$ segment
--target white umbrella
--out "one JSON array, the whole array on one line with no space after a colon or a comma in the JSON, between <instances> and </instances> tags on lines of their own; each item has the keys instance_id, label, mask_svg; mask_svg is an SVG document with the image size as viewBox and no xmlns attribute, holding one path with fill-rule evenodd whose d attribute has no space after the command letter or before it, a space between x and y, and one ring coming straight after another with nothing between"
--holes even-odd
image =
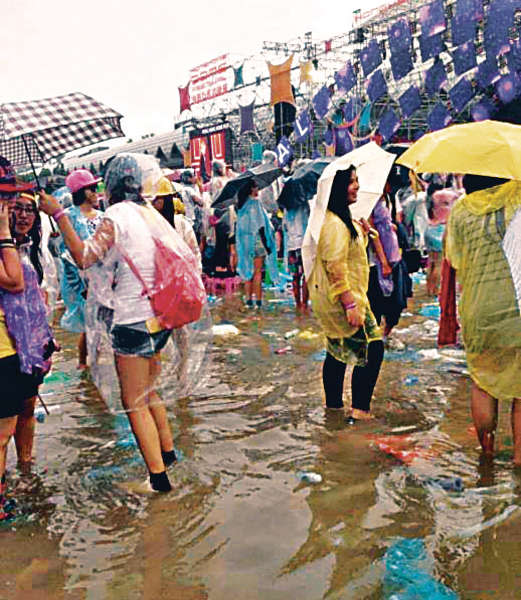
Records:
<instances>
[{"instance_id":1,"label":"white umbrella","mask_svg":"<svg viewBox=\"0 0 521 600\"><path fill-rule=\"evenodd\" d=\"M318 182L317 194L311 204L311 213L302 248L303 263L306 279L310 277L315 261L320 233L325 216L333 181L337 171L346 169L353 164L356 168L359 184L358 199L356 203L350 206L353 219L369 218L376 203L381 196L390 171L397 155L386 152L374 142L370 142L339 158L326 167Z\"/></svg>"}]
</instances>

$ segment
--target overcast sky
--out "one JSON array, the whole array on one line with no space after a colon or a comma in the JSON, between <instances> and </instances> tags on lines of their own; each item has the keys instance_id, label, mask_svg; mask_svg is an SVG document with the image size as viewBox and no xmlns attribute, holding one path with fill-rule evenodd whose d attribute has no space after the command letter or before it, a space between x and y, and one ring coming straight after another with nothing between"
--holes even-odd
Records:
<instances>
[{"instance_id":1,"label":"overcast sky","mask_svg":"<svg viewBox=\"0 0 521 600\"><path fill-rule=\"evenodd\" d=\"M123 128L127 135L135 138L146 133L162 133L172 129L175 115L179 109L177 86L187 84L189 69L227 52L236 56L260 53L263 41L288 41L312 30L315 42L351 29L352 11L363 6L364 10L384 3L378 0L346 0L156 0L83 0L3 0L1 66L4 77L0 90L0 102L30 100L78 91L83 92L110 106L124 115Z\"/></svg>"}]
</instances>

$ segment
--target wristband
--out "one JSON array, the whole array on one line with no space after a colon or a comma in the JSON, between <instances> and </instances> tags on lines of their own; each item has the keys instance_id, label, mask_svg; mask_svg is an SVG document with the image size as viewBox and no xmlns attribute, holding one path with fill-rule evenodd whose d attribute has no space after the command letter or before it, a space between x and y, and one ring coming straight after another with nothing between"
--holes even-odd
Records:
<instances>
[{"instance_id":1,"label":"wristband","mask_svg":"<svg viewBox=\"0 0 521 600\"><path fill-rule=\"evenodd\" d=\"M0 242L0 249L11 248L16 248L15 243L13 242Z\"/></svg>"},{"instance_id":2,"label":"wristband","mask_svg":"<svg viewBox=\"0 0 521 600\"><path fill-rule=\"evenodd\" d=\"M351 303L343 305L344 311L348 311L357 308L357 304L354 302Z\"/></svg>"},{"instance_id":3,"label":"wristband","mask_svg":"<svg viewBox=\"0 0 521 600\"><path fill-rule=\"evenodd\" d=\"M14 244L14 242L13 238L2 238L4 239L0 239L0 244L8 243L10 244Z\"/></svg>"},{"instance_id":4,"label":"wristband","mask_svg":"<svg viewBox=\"0 0 521 600\"><path fill-rule=\"evenodd\" d=\"M60 208L52 214L53 219L56 221L58 221L61 217L65 215L65 210L62 208Z\"/></svg>"}]
</instances>

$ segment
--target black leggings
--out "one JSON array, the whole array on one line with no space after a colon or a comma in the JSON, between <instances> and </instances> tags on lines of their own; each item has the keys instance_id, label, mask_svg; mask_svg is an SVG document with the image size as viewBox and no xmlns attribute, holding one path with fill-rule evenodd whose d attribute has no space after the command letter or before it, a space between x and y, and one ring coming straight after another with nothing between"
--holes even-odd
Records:
<instances>
[{"instance_id":1,"label":"black leggings","mask_svg":"<svg viewBox=\"0 0 521 600\"><path fill-rule=\"evenodd\" d=\"M384 346L381 340L371 342L368 346L368 361L365 367L354 366L351 380L352 400L352 407L364 411L369 411L373 391L377 381L384 353ZM343 408L343 388L346 364L334 358L331 354L327 353L323 366L323 382L326 398L326 406L330 408Z\"/></svg>"}]
</instances>

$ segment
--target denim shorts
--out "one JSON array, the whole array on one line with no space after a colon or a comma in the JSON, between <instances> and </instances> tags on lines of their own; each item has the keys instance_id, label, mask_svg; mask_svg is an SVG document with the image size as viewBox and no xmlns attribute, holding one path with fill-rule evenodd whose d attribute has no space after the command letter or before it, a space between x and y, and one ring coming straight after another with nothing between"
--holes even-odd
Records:
<instances>
[{"instance_id":1,"label":"denim shorts","mask_svg":"<svg viewBox=\"0 0 521 600\"><path fill-rule=\"evenodd\" d=\"M146 358L150 358L162 350L166 344L171 334L171 330L166 329L153 333L148 332L146 321L124 325L114 325L111 330L112 346L115 353L123 355L134 355Z\"/></svg>"}]
</instances>

